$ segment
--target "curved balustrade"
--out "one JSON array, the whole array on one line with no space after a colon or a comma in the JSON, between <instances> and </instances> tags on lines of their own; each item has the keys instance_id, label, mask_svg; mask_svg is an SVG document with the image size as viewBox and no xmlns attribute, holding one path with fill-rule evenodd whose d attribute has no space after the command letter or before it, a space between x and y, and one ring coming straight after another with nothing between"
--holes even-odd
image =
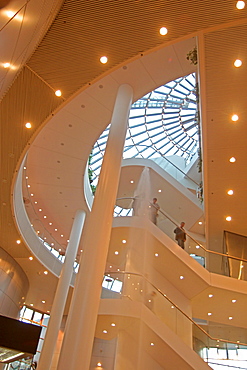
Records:
<instances>
[{"instance_id":1,"label":"curved balustrade","mask_svg":"<svg viewBox=\"0 0 247 370\"><path fill-rule=\"evenodd\" d=\"M185 251L200 264L211 272L213 272L241 280L246 280L247 278L244 273L247 267L247 260L242 258L225 253L221 253L216 251L210 250L206 248L203 241L196 240L191 234L186 231ZM160 208L158 212L157 222L157 226L167 235L174 240L175 238L174 229L178 226L174 220L170 217ZM117 205L114 210L114 217L125 216L132 216L133 212L132 205L134 197L125 197L117 199ZM214 260L214 264L221 267L220 271L213 271L213 268L208 264L209 256L213 256ZM147 207L151 207L152 203L150 201Z\"/></svg>"},{"instance_id":2,"label":"curved balustrade","mask_svg":"<svg viewBox=\"0 0 247 370\"><path fill-rule=\"evenodd\" d=\"M228 354L235 351L242 354L242 359L245 360L245 365L247 365L247 343L241 343L238 341L232 341L228 339L220 339L212 336L183 311L163 292L142 275L137 273L122 271L118 272L106 272L104 278L102 285L105 291L109 290L110 294L103 291L102 298L121 299L127 299L134 302L141 302L149 309L165 324L173 331L187 344L192 339L187 337L189 332L193 338L193 349L205 362L219 364L215 362L220 359L217 353L221 353L222 357L226 359L235 357ZM230 334L230 329L226 331ZM243 329L247 333L247 329Z\"/></svg>"},{"instance_id":3,"label":"curved balustrade","mask_svg":"<svg viewBox=\"0 0 247 370\"><path fill-rule=\"evenodd\" d=\"M32 227L40 241L55 257L63 263L64 262L67 243L66 241L62 244L57 241L56 239L45 226L40 219L40 216L36 210L32 197L31 193L29 192L29 188L27 179L24 174L22 184L23 197L23 201L28 218ZM79 268L79 255L78 258L74 263L74 271L77 272Z\"/></svg>"},{"instance_id":4,"label":"curved balustrade","mask_svg":"<svg viewBox=\"0 0 247 370\"><path fill-rule=\"evenodd\" d=\"M137 147L141 147L146 148L142 150L144 150L147 148L153 151L148 157L143 157L145 158L153 160L156 163L155 159L157 159L157 158L153 158L154 154L158 153L158 156L167 162L167 165L170 165L169 164L179 173L187 179L188 179L192 182L198 187L200 187L200 183L197 182L189 176L189 175L176 165L164 155L161 154L156 148L152 146L152 147L142 144L136 144L134 145L130 146L125 146L124 148L124 152L125 152L130 149L131 150L134 146ZM172 172L166 171L170 174L176 179L178 179L178 176L174 175L174 172ZM167 168L167 166L163 166L159 164L161 168L166 170ZM139 156L134 156L131 158L136 158ZM192 157L190 160L192 159L195 154L195 152ZM140 154L141 154L140 150L139 153Z\"/></svg>"}]
</instances>

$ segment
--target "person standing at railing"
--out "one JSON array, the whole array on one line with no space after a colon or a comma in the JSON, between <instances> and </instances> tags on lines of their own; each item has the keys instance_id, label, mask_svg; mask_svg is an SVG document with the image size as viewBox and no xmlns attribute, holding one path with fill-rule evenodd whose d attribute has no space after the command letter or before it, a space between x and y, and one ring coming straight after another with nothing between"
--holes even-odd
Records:
<instances>
[{"instance_id":1,"label":"person standing at railing","mask_svg":"<svg viewBox=\"0 0 247 370\"><path fill-rule=\"evenodd\" d=\"M136 195L133 199L132 204L132 209L133 209L132 214L133 216L137 216L139 215L140 201L141 203L140 196Z\"/></svg>"},{"instance_id":2,"label":"person standing at railing","mask_svg":"<svg viewBox=\"0 0 247 370\"><path fill-rule=\"evenodd\" d=\"M175 240L177 240L179 246L183 249L184 249L184 243L186 240L186 233L184 229L185 223L186 222L181 222L180 226L175 228L174 230L175 236Z\"/></svg>"},{"instance_id":3,"label":"person standing at railing","mask_svg":"<svg viewBox=\"0 0 247 370\"><path fill-rule=\"evenodd\" d=\"M159 204L157 202L157 198L153 198L153 202L150 205L150 218L152 222L156 225L157 223L158 212L160 208Z\"/></svg>"}]
</instances>

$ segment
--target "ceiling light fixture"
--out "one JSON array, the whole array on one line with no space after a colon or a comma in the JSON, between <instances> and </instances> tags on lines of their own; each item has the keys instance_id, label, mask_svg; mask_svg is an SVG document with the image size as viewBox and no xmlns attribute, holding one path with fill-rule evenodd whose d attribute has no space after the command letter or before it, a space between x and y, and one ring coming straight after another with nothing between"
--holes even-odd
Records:
<instances>
[{"instance_id":1,"label":"ceiling light fixture","mask_svg":"<svg viewBox=\"0 0 247 370\"><path fill-rule=\"evenodd\" d=\"M100 61L102 64L106 64L108 62L108 58L106 56L102 56L100 59Z\"/></svg>"},{"instance_id":2,"label":"ceiling light fixture","mask_svg":"<svg viewBox=\"0 0 247 370\"><path fill-rule=\"evenodd\" d=\"M241 67L242 65L242 61L240 59L236 59L234 62L234 66L237 68Z\"/></svg>"},{"instance_id":3,"label":"ceiling light fixture","mask_svg":"<svg viewBox=\"0 0 247 370\"><path fill-rule=\"evenodd\" d=\"M25 125L26 128L30 129L32 126L30 122L27 122Z\"/></svg>"},{"instance_id":4,"label":"ceiling light fixture","mask_svg":"<svg viewBox=\"0 0 247 370\"><path fill-rule=\"evenodd\" d=\"M228 190L227 193L229 195L233 195L234 193L235 192L231 189L232 190Z\"/></svg>"},{"instance_id":5,"label":"ceiling light fixture","mask_svg":"<svg viewBox=\"0 0 247 370\"><path fill-rule=\"evenodd\" d=\"M60 97L62 94L61 90L56 90L55 93L56 96Z\"/></svg>"},{"instance_id":6,"label":"ceiling light fixture","mask_svg":"<svg viewBox=\"0 0 247 370\"><path fill-rule=\"evenodd\" d=\"M231 118L233 122L234 120L234 122L238 121L239 118L237 114L233 114Z\"/></svg>"},{"instance_id":7,"label":"ceiling light fixture","mask_svg":"<svg viewBox=\"0 0 247 370\"><path fill-rule=\"evenodd\" d=\"M118 255L120 253L117 251L115 251L115 255Z\"/></svg>"},{"instance_id":8,"label":"ceiling light fixture","mask_svg":"<svg viewBox=\"0 0 247 370\"><path fill-rule=\"evenodd\" d=\"M230 320L232 320L234 318L230 316L229 319Z\"/></svg>"},{"instance_id":9,"label":"ceiling light fixture","mask_svg":"<svg viewBox=\"0 0 247 370\"><path fill-rule=\"evenodd\" d=\"M213 297L213 294L209 294L208 297L211 298Z\"/></svg>"},{"instance_id":10,"label":"ceiling light fixture","mask_svg":"<svg viewBox=\"0 0 247 370\"><path fill-rule=\"evenodd\" d=\"M155 253L155 257L158 257L160 255L157 253Z\"/></svg>"},{"instance_id":11,"label":"ceiling light fixture","mask_svg":"<svg viewBox=\"0 0 247 370\"><path fill-rule=\"evenodd\" d=\"M107 330L103 330L103 334L104 332L105 334L109 332Z\"/></svg>"},{"instance_id":12,"label":"ceiling light fixture","mask_svg":"<svg viewBox=\"0 0 247 370\"><path fill-rule=\"evenodd\" d=\"M236 299L232 299L232 303L236 303L237 300Z\"/></svg>"},{"instance_id":13,"label":"ceiling light fixture","mask_svg":"<svg viewBox=\"0 0 247 370\"><path fill-rule=\"evenodd\" d=\"M128 242L126 240L122 240L122 243L125 244Z\"/></svg>"},{"instance_id":14,"label":"ceiling light fixture","mask_svg":"<svg viewBox=\"0 0 247 370\"><path fill-rule=\"evenodd\" d=\"M130 183L133 184L134 182L134 180L131 180Z\"/></svg>"},{"instance_id":15,"label":"ceiling light fixture","mask_svg":"<svg viewBox=\"0 0 247 370\"><path fill-rule=\"evenodd\" d=\"M10 67L10 63L3 63L3 67L5 68L9 68Z\"/></svg>"},{"instance_id":16,"label":"ceiling light fixture","mask_svg":"<svg viewBox=\"0 0 247 370\"><path fill-rule=\"evenodd\" d=\"M210 312L208 312L208 316L211 316L213 314Z\"/></svg>"},{"instance_id":17,"label":"ceiling light fixture","mask_svg":"<svg viewBox=\"0 0 247 370\"><path fill-rule=\"evenodd\" d=\"M16 243L19 244L21 243L21 240L17 240Z\"/></svg>"},{"instance_id":18,"label":"ceiling light fixture","mask_svg":"<svg viewBox=\"0 0 247 370\"><path fill-rule=\"evenodd\" d=\"M46 271L45 269L44 274L47 275L48 273L47 269Z\"/></svg>"},{"instance_id":19,"label":"ceiling light fixture","mask_svg":"<svg viewBox=\"0 0 247 370\"><path fill-rule=\"evenodd\" d=\"M228 160L232 163L234 163L236 160L236 158L234 157L232 157Z\"/></svg>"},{"instance_id":20,"label":"ceiling light fixture","mask_svg":"<svg viewBox=\"0 0 247 370\"><path fill-rule=\"evenodd\" d=\"M152 342L149 344L152 346L154 346L154 343Z\"/></svg>"},{"instance_id":21,"label":"ceiling light fixture","mask_svg":"<svg viewBox=\"0 0 247 370\"><path fill-rule=\"evenodd\" d=\"M241 10L245 8L245 2L243 1L237 1L236 5L237 9Z\"/></svg>"},{"instance_id":22,"label":"ceiling light fixture","mask_svg":"<svg viewBox=\"0 0 247 370\"><path fill-rule=\"evenodd\" d=\"M161 27L159 31L162 36L166 35L168 32L167 28L165 27Z\"/></svg>"},{"instance_id":23,"label":"ceiling light fixture","mask_svg":"<svg viewBox=\"0 0 247 370\"><path fill-rule=\"evenodd\" d=\"M180 278L181 280L184 279L184 276L181 275Z\"/></svg>"},{"instance_id":24,"label":"ceiling light fixture","mask_svg":"<svg viewBox=\"0 0 247 370\"><path fill-rule=\"evenodd\" d=\"M226 219L226 221L231 221L232 219L232 217L231 216L227 216Z\"/></svg>"}]
</instances>

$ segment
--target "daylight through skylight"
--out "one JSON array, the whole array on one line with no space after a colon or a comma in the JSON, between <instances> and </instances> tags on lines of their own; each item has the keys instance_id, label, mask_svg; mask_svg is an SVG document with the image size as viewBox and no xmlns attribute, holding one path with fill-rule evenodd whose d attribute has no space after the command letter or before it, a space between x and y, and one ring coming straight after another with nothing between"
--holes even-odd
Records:
<instances>
[{"instance_id":1,"label":"daylight through skylight","mask_svg":"<svg viewBox=\"0 0 247 370\"><path fill-rule=\"evenodd\" d=\"M179 78L164 85L147 94L133 104L130 111L128 128L124 147L123 158L143 158L154 159L176 155L184 158L187 164L197 152L198 146L197 98L196 93L196 76L194 73L187 76ZM89 165L92 172L92 185L97 184L110 127L110 124L95 143Z\"/></svg>"}]
</instances>

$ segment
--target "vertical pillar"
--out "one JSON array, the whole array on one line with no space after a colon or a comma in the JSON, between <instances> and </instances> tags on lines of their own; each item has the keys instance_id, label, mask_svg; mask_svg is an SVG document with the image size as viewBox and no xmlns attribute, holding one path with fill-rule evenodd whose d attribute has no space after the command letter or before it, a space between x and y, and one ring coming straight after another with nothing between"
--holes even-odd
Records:
<instances>
[{"instance_id":1,"label":"vertical pillar","mask_svg":"<svg viewBox=\"0 0 247 370\"><path fill-rule=\"evenodd\" d=\"M100 299L102 280L106 262L111 231L113 210L116 198L120 174L123 148L126 134L129 112L132 101L132 88L126 84L120 86L118 92L113 112L110 131L103 162L98 186L92 209L84 236L84 251L79 271L77 278L68 320L65 330L65 334L58 365L58 370L88 370L90 366L91 355Z\"/></svg>"},{"instance_id":2,"label":"vertical pillar","mask_svg":"<svg viewBox=\"0 0 247 370\"><path fill-rule=\"evenodd\" d=\"M76 213L72 228L68 245L66 251L65 260L62 269L53 303L49 321L41 354L38 365L38 370L49 370L52 363L52 359L55 348L60 327L67 297L70 283L73 273L73 266L76 256L81 236L81 234L85 218L85 212L79 209Z\"/></svg>"}]
</instances>

